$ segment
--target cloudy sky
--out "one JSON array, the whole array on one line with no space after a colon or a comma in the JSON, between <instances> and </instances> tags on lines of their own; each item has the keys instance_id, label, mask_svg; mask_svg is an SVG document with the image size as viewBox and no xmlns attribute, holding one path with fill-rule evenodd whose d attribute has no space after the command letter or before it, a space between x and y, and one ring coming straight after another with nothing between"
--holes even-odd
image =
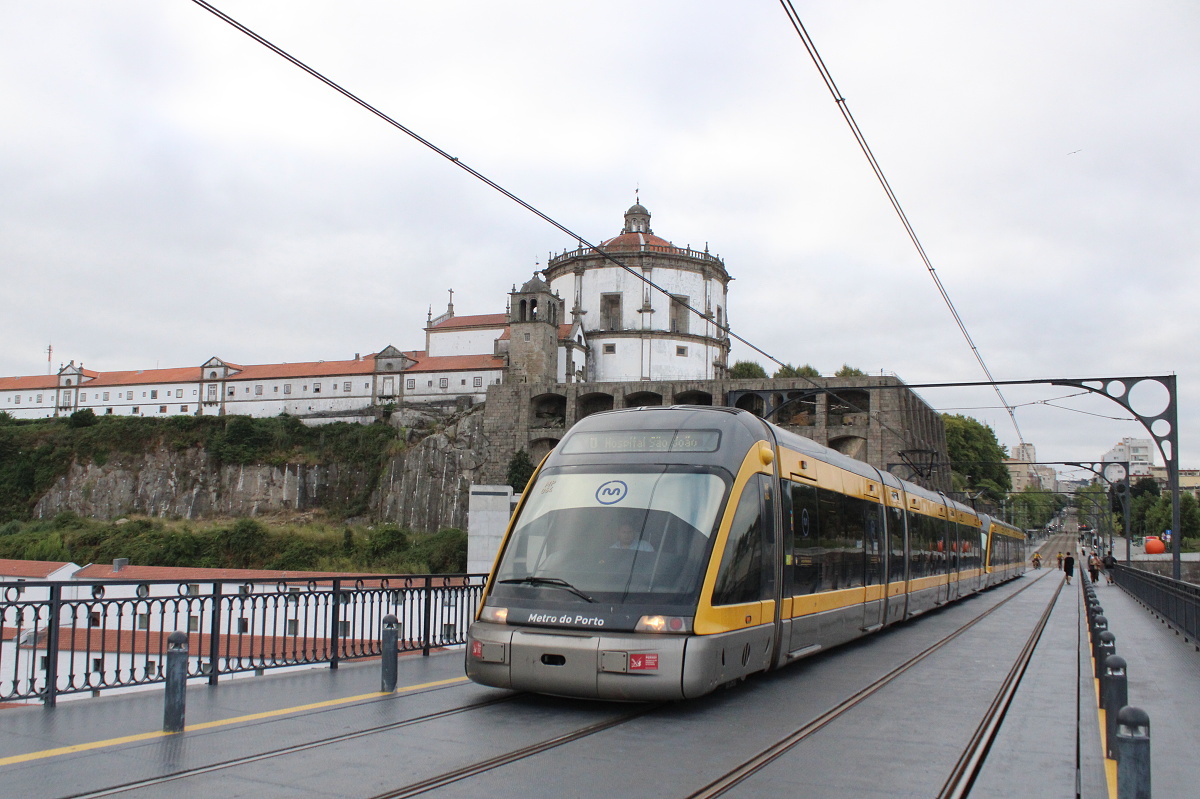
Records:
<instances>
[{"instance_id":1,"label":"cloudy sky","mask_svg":"<svg viewBox=\"0 0 1200 799\"><path fill-rule=\"evenodd\" d=\"M421 348L427 308L443 311L451 287L458 314L503 312L507 290L574 241L187 0L0 0L0 375L38 374L69 360L100 370L195 365L214 355L239 363L341 359L382 347ZM777 0L652 0L463 2L215 0L214 5L593 242L616 234L638 187L657 235L722 255L732 276L729 318L736 332L786 363L810 363L828 375L844 363L918 383L981 380L980 370ZM1192 0L1076 0L798 2L794 3L994 376L1001 380L1179 374L1182 466L1200 466L1200 379L1191 367L1200 330L1200 181L1196 145L1200 122L1200 6ZM1023 434L1043 459L1090 460L1140 429L1116 404L1045 386L1005 388ZM1010 448L1018 436L991 390L927 390L932 405L982 418ZM742 347L734 358L765 359Z\"/></svg>"}]
</instances>

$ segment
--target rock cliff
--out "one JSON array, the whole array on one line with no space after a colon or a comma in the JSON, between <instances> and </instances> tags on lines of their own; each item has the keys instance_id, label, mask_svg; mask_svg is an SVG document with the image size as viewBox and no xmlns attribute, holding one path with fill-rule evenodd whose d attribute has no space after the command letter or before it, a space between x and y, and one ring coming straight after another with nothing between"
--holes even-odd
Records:
<instances>
[{"instance_id":1,"label":"rock cliff","mask_svg":"<svg viewBox=\"0 0 1200 799\"><path fill-rule=\"evenodd\" d=\"M360 506L366 497L365 515L420 531L432 532L447 527L465 527L469 487L480 468L486 448L482 430L482 405L463 414L452 418L427 435L407 429L410 444L403 452L388 459L376 476L370 469L339 463L304 463L235 465L219 464L201 447L178 450L161 447L134 455L114 455L102 464L78 461L38 500L33 514L41 519L67 511L94 518L113 519L130 514L200 518L219 516L254 516L281 511L302 511Z\"/></svg>"}]
</instances>

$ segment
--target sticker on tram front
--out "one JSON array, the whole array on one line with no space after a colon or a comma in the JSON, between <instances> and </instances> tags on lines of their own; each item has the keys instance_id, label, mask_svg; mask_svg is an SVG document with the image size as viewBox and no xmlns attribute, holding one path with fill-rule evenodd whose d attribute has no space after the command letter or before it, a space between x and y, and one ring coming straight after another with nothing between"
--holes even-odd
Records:
<instances>
[{"instance_id":1,"label":"sticker on tram front","mask_svg":"<svg viewBox=\"0 0 1200 799\"><path fill-rule=\"evenodd\" d=\"M656 653L629 653L629 671L644 670L658 670L659 666L659 655Z\"/></svg>"},{"instance_id":2,"label":"sticker on tram front","mask_svg":"<svg viewBox=\"0 0 1200 799\"><path fill-rule=\"evenodd\" d=\"M476 658L482 658L483 654L483 645L481 641L476 640L472 642L472 656Z\"/></svg>"}]
</instances>

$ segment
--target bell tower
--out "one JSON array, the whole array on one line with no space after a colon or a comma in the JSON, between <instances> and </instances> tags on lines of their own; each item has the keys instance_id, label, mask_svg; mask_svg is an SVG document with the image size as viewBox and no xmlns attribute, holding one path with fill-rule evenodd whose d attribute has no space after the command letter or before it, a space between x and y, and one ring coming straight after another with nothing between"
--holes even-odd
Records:
<instances>
[{"instance_id":1,"label":"bell tower","mask_svg":"<svg viewBox=\"0 0 1200 799\"><path fill-rule=\"evenodd\" d=\"M563 322L564 310L562 300L552 293L550 287L536 275L518 290L514 289L510 294L509 321L510 340L508 351L508 382L553 383L558 379L558 327Z\"/></svg>"}]
</instances>

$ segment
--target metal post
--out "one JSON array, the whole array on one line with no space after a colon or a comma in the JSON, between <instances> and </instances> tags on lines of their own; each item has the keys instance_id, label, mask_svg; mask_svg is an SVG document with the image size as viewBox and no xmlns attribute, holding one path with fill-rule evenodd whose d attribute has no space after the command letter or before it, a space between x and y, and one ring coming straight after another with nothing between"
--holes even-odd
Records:
<instances>
[{"instance_id":1,"label":"metal post","mask_svg":"<svg viewBox=\"0 0 1200 799\"><path fill-rule=\"evenodd\" d=\"M1119 711L1117 719L1117 799L1151 799L1150 742L1150 724L1148 714L1140 708L1128 706Z\"/></svg>"},{"instance_id":2,"label":"metal post","mask_svg":"<svg viewBox=\"0 0 1200 799\"><path fill-rule=\"evenodd\" d=\"M329 641L330 651L330 670L338 670L340 642L340 629L341 583L340 579L334 579L332 592L331 627Z\"/></svg>"},{"instance_id":3,"label":"metal post","mask_svg":"<svg viewBox=\"0 0 1200 799\"><path fill-rule=\"evenodd\" d=\"M432 594L431 577L426 576L424 582L424 616L422 636L422 652L423 656L428 656L431 648L432 628L432 605L433 599Z\"/></svg>"},{"instance_id":4,"label":"metal post","mask_svg":"<svg viewBox=\"0 0 1200 799\"><path fill-rule=\"evenodd\" d=\"M381 692L390 693L395 691L397 682L398 662L398 646L399 624L397 617L393 614L387 614L383 619L381 642Z\"/></svg>"},{"instance_id":5,"label":"metal post","mask_svg":"<svg viewBox=\"0 0 1200 799\"><path fill-rule=\"evenodd\" d=\"M221 603L222 587L220 582L214 581L213 586L211 617L210 623L209 662L209 685L218 685L218 667L220 652Z\"/></svg>"},{"instance_id":6,"label":"metal post","mask_svg":"<svg viewBox=\"0 0 1200 799\"><path fill-rule=\"evenodd\" d=\"M1106 756L1113 759L1117 758L1116 730L1118 712L1128 704L1127 665L1125 659L1117 655L1110 655L1105 662L1105 677L1102 683L1102 706L1106 712Z\"/></svg>"},{"instance_id":7,"label":"metal post","mask_svg":"<svg viewBox=\"0 0 1200 799\"><path fill-rule=\"evenodd\" d=\"M1100 634L1095 663L1095 676L1101 677L1103 673L1103 665L1106 661L1108 657L1115 654L1115 644L1116 636L1110 631L1106 630Z\"/></svg>"},{"instance_id":8,"label":"metal post","mask_svg":"<svg viewBox=\"0 0 1200 799\"><path fill-rule=\"evenodd\" d=\"M169 634L168 641L164 702L164 732L174 733L183 732L184 726L186 695L187 663L189 651L187 633L176 631Z\"/></svg>"},{"instance_id":9,"label":"metal post","mask_svg":"<svg viewBox=\"0 0 1200 799\"><path fill-rule=\"evenodd\" d=\"M45 707L54 707L56 702L60 632L61 596L61 583L50 586L49 605L49 616L47 620L47 665L45 673L46 685L43 702ZM31 650L30 657L34 658L36 654L36 645Z\"/></svg>"},{"instance_id":10,"label":"metal post","mask_svg":"<svg viewBox=\"0 0 1200 799\"><path fill-rule=\"evenodd\" d=\"M1091 646L1093 658L1097 656L1098 647L1100 634L1108 629L1106 616L1101 615L1095 615L1092 620L1091 627Z\"/></svg>"}]
</instances>

